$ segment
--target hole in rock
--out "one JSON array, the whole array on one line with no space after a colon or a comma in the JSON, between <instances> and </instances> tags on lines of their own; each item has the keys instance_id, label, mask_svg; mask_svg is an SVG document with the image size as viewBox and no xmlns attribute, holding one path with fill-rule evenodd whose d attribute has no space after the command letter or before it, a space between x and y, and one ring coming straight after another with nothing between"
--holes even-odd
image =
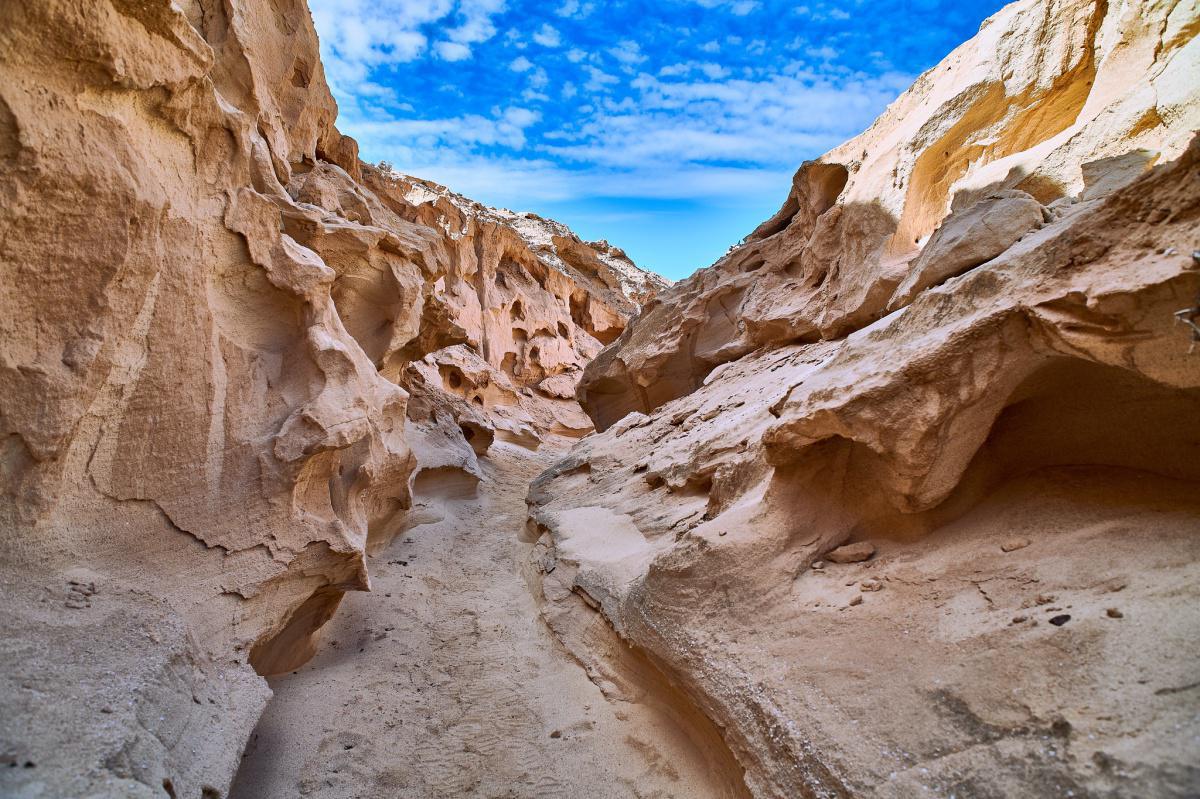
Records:
<instances>
[{"instance_id":1,"label":"hole in rock","mask_svg":"<svg viewBox=\"0 0 1200 799\"><path fill-rule=\"evenodd\" d=\"M486 427L470 421L462 421L460 425L460 429L465 439L477 455L484 455L494 440L494 432Z\"/></svg>"},{"instance_id":2,"label":"hole in rock","mask_svg":"<svg viewBox=\"0 0 1200 799\"><path fill-rule=\"evenodd\" d=\"M840 538L919 538L960 517L1007 484L1042 487L1024 500L1035 504L1086 490L1106 479L1129 496L1111 496L1112 503L1137 503L1156 486L1200 483L1200 390L1179 389L1159 384L1125 369L1069 358L1052 358L1031 372L1010 394L994 419L978 418L983 433L972 434L970 408L963 408L958 419L944 423L957 442L984 439L961 470L954 467L953 441L944 444L926 479L954 481L954 487L939 505L921 512L901 513L902 498L895 493L899 480L888 464L862 445L840 438L830 438L804 450L803 460L777 469L766 504L787 515L789 527ZM1196 513L1196 504L1181 503L1178 509ZM1018 481L1036 473L1045 479Z\"/></svg>"},{"instance_id":3,"label":"hole in rock","mask_svg":"<svg viewBox=\"0 0 1200 799\"><path fill-rule=\"evenodd\" d=\"M344 592L330 586L323 586L309 596L289 618L281 630L256 642L251 649L249 659L251 665L260 676L271 676L281 674L297 668L309 660L315 652L317 640L316 633L333 615L341 601Z\"/></svg>"},{"instance_id":4,"label":"hole in rock","mask_svg":"<svg viewBox=\"0 0 1200 799\"><path fill-rule=\"evenodd\" d=\"M413 484L413 492L418 502L424 502L430 499L450 500L459 499L474 499L477 495L478 479L472 475L456 467L437 467L430 469L423 469L418 472Z\"/></svg>"}]
</instances>

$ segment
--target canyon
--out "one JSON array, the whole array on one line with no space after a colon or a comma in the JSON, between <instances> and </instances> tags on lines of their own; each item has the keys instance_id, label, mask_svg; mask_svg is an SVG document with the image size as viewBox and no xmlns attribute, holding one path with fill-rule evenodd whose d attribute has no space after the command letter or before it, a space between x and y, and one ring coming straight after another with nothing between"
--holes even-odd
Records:
<instances>
[{"instance_id":1,"label":"canyon","mask_svg":"<svg viewBox=\"0 0 1200 799\"><path fill-rule=\"evenodd\" d=\"M341 133L304 0L57 1L0 4L0 489L0 703L0 792L12 797L557 796L649 797L1194 796L1200 783L1200 87L1200 11L1188 0L1017 0L913 84L862 134L799 168L782 207L716 263L675 284L636 266L621 249L534 214L487 207L429 181L360 161L356 141Z\"/></svg>"}]
</instances>

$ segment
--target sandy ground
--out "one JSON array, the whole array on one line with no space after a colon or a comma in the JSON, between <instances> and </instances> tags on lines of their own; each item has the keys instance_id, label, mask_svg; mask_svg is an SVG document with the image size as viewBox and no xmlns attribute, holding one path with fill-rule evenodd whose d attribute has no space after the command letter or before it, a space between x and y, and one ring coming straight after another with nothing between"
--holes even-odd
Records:
<instances>
[{"instance_id":1,"label":"sandy ground","mask_svg":"<svg viewBox=\"0 0 1200 799\"><path fill-rule=\"evenodd\" d=\"M232 799L281 799L298 795L337 799L356 797L703 797L715 794L705 784L695 753L681 750L666 722L642 705L609 701L545 628L525 573L530 546L517 540L525 519L524 499L529 481L560 452L544 446L538 454L499 441L484 460L486 479L473 496L452 485L442 486L443 499L429 502L446 514L441 521L420 526L398 539L371 563L373 592L348 595L328 628L318 655L297 673L270 680L275 694L253 736L231 794Z\"/></svg>"}]
</instances>

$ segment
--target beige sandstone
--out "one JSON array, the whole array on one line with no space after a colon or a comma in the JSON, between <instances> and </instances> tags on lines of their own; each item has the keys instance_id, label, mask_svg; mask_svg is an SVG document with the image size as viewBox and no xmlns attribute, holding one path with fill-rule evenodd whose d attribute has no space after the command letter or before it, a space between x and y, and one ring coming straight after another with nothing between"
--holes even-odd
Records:
<instances>
[{"instance_id":1,"label":"beige sandstone","mask_svg":"<svg viewBox=\"0 0 1200 799\"><path fill-rule=\"evenodd\" d=\"M578 395L600 430L535 481L528 496L553 617L598 613L681 687L722 730L754 796L1191 796L1200 780L1197 581L1200 576L1200 356L1188 323L1200 315L1200 158L1197 68L1199 15L1190 3L1024 2L1007 6L900 98L863 134L799 169L785 207L722 260L659 295L585 371ZM871 542L874 558L841 557L846 542ZM561 635L586 661L588 642Z\"/></svg>"},{"instance_id":2,"label":"beige sandstone","mask_svg":"<svg viewBox=\"0 0 1200 799\"><path fill-rule=\"evenodd\" d=\"M535 448L547 437L585 435L591 424L569 397L582 367L666 281L643 272L607 242L584 243L558 223L481 206L436 187L358 162L355 142L337 132L309 12L301 0L138 2L105 1L0 4L0 344L0 418L4 501L0 505L0 557L6 588L4 667L4 795L223 795L267 692L258 676L293 669L309 658L344 593L371 587L367 556L405 528L435 518L441 500L482 477L479 461L495 437ZM84 568L100 592L91 604L64 605L74 570ZM102 695L127 697L112 717L95 707ZM442 383L461 374L462 390Z\"/></svg>"},{"instance_id":3,"label":"beige sandstone","mask_svg":"<svg viewBox=\"0 0 1200 799\"><path fill-rule=\"evenodd\" d=\"M585 242L554 221L481 205L440 186L358 161L357 144L337 131L310 18L301 0L60 1L0 4L0 370L1 482L0 789L10 796L225 796L272 684L277 690L238 775L237 795L472 794L643 796L1188 796L1200 780L1197 713L1200 362L1190 326L1200 315L1200 152L1196 144L1200 15L1189 1L1022 0L1005 8L894 103L868 131L798 170L784 207L716 265L672 287L605 242ZM558 458L529 488L530 523L522 530L518 499L533 471ZM335 618L344 594L381 586Z\"/></svg>"}]
</instances>

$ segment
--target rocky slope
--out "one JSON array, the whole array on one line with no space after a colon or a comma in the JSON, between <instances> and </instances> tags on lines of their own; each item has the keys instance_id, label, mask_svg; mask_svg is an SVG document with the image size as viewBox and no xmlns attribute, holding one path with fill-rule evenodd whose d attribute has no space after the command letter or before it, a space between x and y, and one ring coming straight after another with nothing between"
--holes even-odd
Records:
<instances>
[{"instance_id":1,"label":"rocky slope","mask_svg":"<svg viewBox=\"0 0 1200 799\"><path fill-rule=\"evenodd\" d=\"M1193 3L1022 2L1006 7L888 108L868 131L799 170L784 208L724 259L659 295L585 371L578 396L600 429L534 482L529 499L551 623L581 660L596 656L579 630L597 613L669 675L721 728L755 796L1191 796L1199 782L1200 589L1200 359L1195 322L1200 312L1200 144L1188 144L1199 125L1200 14Z\"/></svg>"},{"instance_id":2,"label":"rocky slope","mask_svg":"<svg viewBox=\"0 0 1200 799\"><path fill-rule=\"evenodd\" d=\"M316 632L348 591L368 589L367 551L436 514L444 492L481 477L478 459L495 437L535 448L544 436L582 436L591 426L570 398L580 369L665 282L638 270L615 247L585 243L558 224L473 204L433 186L359 163L354 142L338 133L309 14L301 0L139 2L0 4L0 435L3 448L0 553L5 591L2 655L0 743L4 795L223 796L246 738L269 694L259 675L293 669L313 654Z\"/></svg>"}]
</instances>

